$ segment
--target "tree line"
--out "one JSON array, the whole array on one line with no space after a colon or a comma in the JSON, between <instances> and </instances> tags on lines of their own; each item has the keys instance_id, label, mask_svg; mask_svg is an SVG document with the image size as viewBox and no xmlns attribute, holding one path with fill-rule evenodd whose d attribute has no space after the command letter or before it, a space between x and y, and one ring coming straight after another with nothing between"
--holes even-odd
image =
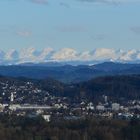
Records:
<instances>
[{"instance_id":1,"label":"tree line","mask_svg":"<svg viewBox=\"0 0 140 140\"><path fill-rule=\"evenodd\" d=\"M99 119L89 118L82 120L66 120L52 121L49 123L44 121L41 117L33 118L23 117L9 116L1 115L0 118L0 139L3 140L139 140L140 138L140 121L135 119L133 119L130 121L119 120L115 120Z\"/></svg>"}]
</instances>

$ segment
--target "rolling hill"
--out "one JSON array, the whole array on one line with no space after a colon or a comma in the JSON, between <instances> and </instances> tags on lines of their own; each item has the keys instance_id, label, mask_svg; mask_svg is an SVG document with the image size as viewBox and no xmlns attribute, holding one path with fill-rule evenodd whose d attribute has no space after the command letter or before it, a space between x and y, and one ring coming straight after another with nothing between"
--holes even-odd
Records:
<instances>
[{"instance_id":1,"label":"rolling hill","mask_svg":"<svg viewBox=\"0 0 140 140\"><path fill-rule=\"evenodd\" d=\"M140 74L140 64L128 64L118 63L107 62L103 63L89 66L87 65L80 65L76 66L70 65L54 65L48 66L44 65L44 66L28 64L29 65L18 65L4 66L0 66L0 75L14 77L23 77L35 79L45 79L50 78L58 80L65 83L78 83L78 82L90 80L90 79L103 76L108 76L123 75Z\"/></svg>"}]
</instances>

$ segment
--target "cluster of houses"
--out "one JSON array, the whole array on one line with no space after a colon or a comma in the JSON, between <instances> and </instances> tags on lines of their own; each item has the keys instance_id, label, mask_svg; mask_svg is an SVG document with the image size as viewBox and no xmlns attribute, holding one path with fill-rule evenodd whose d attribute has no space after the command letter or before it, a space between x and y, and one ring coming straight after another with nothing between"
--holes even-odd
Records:
<instances>
[{"instance_id":1,"label":"cluster of houses","mask_svg":"<svg viewBox=\"0 0 140 140\"><path fill-rule=\"evenodd\" d=\"M0 84L1 91L0 96L0 113L10 114L14 114L18 116L27 116L32 117L41 116L47 121L49 121L54 118L63 118L67 119L84 118L87 116L91 116L101 118L108 118L113 119L111 118L122 119L130 119L134 117L140 118L140 101L138 100L132 100L124 102L125 103L111 101L106 95L102 96L103 100L98 103L95 104L94 102L85 100L76 102L72 101L67 97L56 97L52 95L47 91L43 91L42 89L36 88L34 84L30 82L26 82L21 85L19 85L9 84L8 81L4 83L2 81Z\"/></svg>"}]
</instances>

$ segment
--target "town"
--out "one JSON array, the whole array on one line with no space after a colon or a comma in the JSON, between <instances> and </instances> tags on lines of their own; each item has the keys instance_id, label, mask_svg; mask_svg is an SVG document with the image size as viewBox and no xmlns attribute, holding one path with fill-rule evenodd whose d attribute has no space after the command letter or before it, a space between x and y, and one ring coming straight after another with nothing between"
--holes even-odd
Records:
<instances>
[{"instance_id":1,"label":"town","mask_svg":"<svg viewBox=\"0 0 140 140\"><path fill-rule=\"evenodd\" d=\"M26 80L16 81L17 80L12 81L8 79L5 79L0 81L0 114L13 114L17 116L27 116L32 118L33 117L41 116L48 122L56 118L63 119L75 119L73 120L82 119L89 117L101 118L116 119L124 119L128 120L134 117L138 118L139 120L140 116L140 100L125 100L118 102L117 100L116 102L111 100L107 95L102 95L99 101L95 102L89 99L85 99L83 98L77 101L72 99L68 97L60 96L56 96L50 92L46 90L43 89L33 82L29 80L30 81Z\"/></svg>"}]
</instances>

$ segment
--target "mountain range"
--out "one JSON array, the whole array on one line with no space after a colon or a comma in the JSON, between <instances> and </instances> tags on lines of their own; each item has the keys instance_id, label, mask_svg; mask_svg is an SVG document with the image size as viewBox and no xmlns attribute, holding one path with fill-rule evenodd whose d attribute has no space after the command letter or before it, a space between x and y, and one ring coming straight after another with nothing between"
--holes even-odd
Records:
<instances>
[{"instance_id":1,"label":"mountain range","mask_svg":"<svg viewBox=\"0 0 140 140\"><path fill-rule=\"evenodd\" d=\"M59 50L55 50L52 48L45 48L42 50L37 50L34 48L26 48L28 49L14 50L14 49L7 51L0 50L0 65L14 65L30 63L36 63L34 64L43 63L55 63L53 62L59 63L75 65L80 65L78 64L85 65L83 64L90 65L108 61L112 62L131 63L139 63L140 61L140 50L133 49L131 50L124 50L118 49L118 50L107 48L100 48L94 49L90 51L86 50L88 51L79 52L74 49L70 48L64 48Z\"/></svg>"}]
</instances>

